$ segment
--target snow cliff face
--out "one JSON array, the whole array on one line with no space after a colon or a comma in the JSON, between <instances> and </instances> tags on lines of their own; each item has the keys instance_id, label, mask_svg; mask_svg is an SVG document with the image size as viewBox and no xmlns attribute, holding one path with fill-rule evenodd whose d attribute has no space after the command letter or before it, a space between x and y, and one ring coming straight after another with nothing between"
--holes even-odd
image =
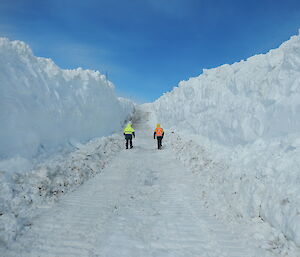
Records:
<instances>
[{"instance_id":1,"label":"snow cliff face","mask_svg":"<svg viewBox=\"0 0 300 257\"><path fill-rule=\"evenodd\" d=\"M112 83L106 80L105 76L96 71L84 70L80 68L73 70L63 70L58 67L49 59L35 57L29 47L25 43L18 41L10 41L4 38L0 38L0 118L1 122L0 131L0 158L8 158L16 156L30 158L41 152L55 150L68 142L83 142L95 137L106 136L119 129L125 120L133 110L133 103L116 97Z\"/></svg>"},{"instance_id":2,"label":"snow cliff face","mask_svg":"<svg viewBox=\"0 0 300 257\"><path fill-rule=\"evenodd\" d=\"M258 55L232 65L226 65L210 70L204 70L203 74L198 77L183 81L172 91L165 94L154 103L153 107L158 115L160 120L170 127L184 128L207 137L225 145L235 145L248 143L262 137L274 137L300 131L300 36L294 36L288 41L282 44L279 48L264 55Z\"/></svg>"},{"instance_id":3,"label":"snow cliff face","mask_svg":"<svg viewBox=\"0 0 300 257\"><path fill-rule=\"evenodd\" d=\"M173 129L179 134L182 140L179 147L172 146L180 159L202 175L203 184L206 200L212 208L215 208L217 214L222 210L227 210L222 214L232 213L233 217L240 217L263 220L283 233L285 237L294 242L300 247L300 196L299 182L300 174L300 56L300 36L293 36L290 40L282 44L278 49L272 50L266 54L254 56L244 61L204 71L202 75L179 83L178 87L165 94L153 103L144 105L154 111L154 120L161 123L163 127ZM208 168L201 163L205 151L215 163L223 163L220 170ZM199 154L198 147L194 146L195 141L204 151Z\"/></svg>"}]
</instances>

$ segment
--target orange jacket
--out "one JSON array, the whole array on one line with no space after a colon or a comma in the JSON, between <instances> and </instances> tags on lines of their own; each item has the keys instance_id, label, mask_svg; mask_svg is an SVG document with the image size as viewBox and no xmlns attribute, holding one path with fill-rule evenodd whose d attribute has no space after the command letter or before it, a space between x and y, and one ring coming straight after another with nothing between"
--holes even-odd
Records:
<instances>
[{"instance_id":1,"label":"orange jacket","mask_svg":"<svg viewBox=\"0 0 300 257\"><path fill-rule=\"evenodd\" d=\"M157 124L157 126L155 130L154 131L154 140L156 135L158 137L163 137L164 136L164 132L163 128L160 127L160 124Z\"/></svg>"},{"instance_id":2,"label":"orange jacket","mask_svg":"<svg viewBox=\"0 0 300 257\"><path fill-rule=\"evenodd\" d=\"M162 136L164 132L163 128L156 128L154 134L155 132L156 136Z\"/></svg>"}]
</instances>

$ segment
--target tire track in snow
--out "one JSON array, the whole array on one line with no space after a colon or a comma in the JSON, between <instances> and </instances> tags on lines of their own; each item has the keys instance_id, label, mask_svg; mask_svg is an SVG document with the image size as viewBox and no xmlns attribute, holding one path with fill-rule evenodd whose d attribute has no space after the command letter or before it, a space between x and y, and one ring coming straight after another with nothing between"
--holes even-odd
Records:
<instances>
[{"instance_id":1,"label":"tire track in snow","mask_svg":"<svg viewBox=\"0 0 300 257\"><path fill-rule=\"evenodd\" d=\"M193 180L193 174L174 158L171 151L166 148L162 151L155 150L156 142L152 138L152 132L139 125L134 149L122 151L101 173L84 184L78 190L67 195L55 206L47 211L35 220L31 230L18 240L13 249L7 252L5 257L63 257L67 256L110 257L223 257L253 257L246 245L246 240L236 230L234 235L227 227L209 215L199 201L200 193Z\"/></svg>"}]
</instances>

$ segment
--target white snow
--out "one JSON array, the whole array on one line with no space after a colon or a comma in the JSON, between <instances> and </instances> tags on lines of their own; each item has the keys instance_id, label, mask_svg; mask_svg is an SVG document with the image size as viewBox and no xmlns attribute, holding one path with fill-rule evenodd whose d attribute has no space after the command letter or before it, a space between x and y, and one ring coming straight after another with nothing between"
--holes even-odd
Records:
<instances>
[{"instance_id":1,"label":"white snow","mask_svg":"<svg viewBox=\"0 0 300 257\"><path fill-rule=\"evenodd\" d=\"M90 178L101 172L107 164L123 147L123 139L118 135L106 137L93 140L84 145L80 146L77 150L68 154L60 154L42 163L38 164L36 168L27 172L23 172L19 173L15 172L0 172L0 247L8 246L22 233L29 227L32 222L32 218L36 216L38 208L45 208L47 205L57 201L64 194L82 184Z\"/></svg>"},{"instance_id":2,"label":"white snow","mask_svg":"<svg viewBox=\"0 0 300 257\"><path fill-rule=\"evenodd\" d=\"M201 174L201 184L207 203L219 217L238 220L262 220L275 228L279 240L273 250L283 257L293 243L300 247L300 143L300 36L294 36L289 40L282 44L278 49L272 50L266 54L254 56L245 61L208 70L204 70L200 76L182 82L170 92L166 93L152 104L145 105L145 107L154 111L153 122L158 121L163 127L168 128L175 132L172 141L176 156L193 169ZM203 159L213 160L207 163Z\"/></svg>"},{"instance_id":3,"label":"white snow","mask_svg":"<svg viewBox=\"0 0 300 257\"><path fill-rule=\"evenodd\" d=\"M253 240L243 234L239 227L229 227L209 214L207 210L200 202L201 188L198 184L197 176L175 159L171 148L165 145L162 151L156 150L156 142L153 138L153 130L146 126L146 113L141 112L142 117L133 122L136 133L133 149L121 151L106 167L102 172L75 191L65 196L58 204L46 209L38 216L33 219L26 234L4 252L6 257L24 257L45 256L73 257L77 256L102 257L146 257L150 256L161 257L251 257L256 256L263 257L270 257L274 255L251 244Z\"/></svg>"},{"instance_id":4,"label":"white snow","mask_svg":"<svg viewBox=\"0 0 300 257\"><path fill-rule=\"evenodd\" d=\"M113 84L97 71L85 70L80 68L73 70L62 70L49 59L34 56L28 45L20 41L11 41L5 38L0 38L0 118L1 122L0 131L0 159L15 158L24 158L29 160L38 155L55 152L69 144L73 144L85 142L95 137L106 136L119 130L125 121L131 114L133 110L133 103L115 96ZM21 165L9 168L16 171Z\"/></svg>"},{"instance_id":5,"label":"white snow","mask_svg":"<svg viewBox=\"0 0 300 257\"><path fill-rule=\"evenodd\" d=\"M134 110L134 104L126 99L116 97L113 84L97 71L85 70L79 68L75 70L63 70L56 66L51 59L35 57L28 45L20 41L11 41L5 38L0 38L0 154L0 245L9 244L28 223L37 206L58 198L58 196L84 181L102 169L106 163L120 148L120 138L116 136L96 139L120 131L124 123L132 114ZM92 139L87 145L81 145ZM90 159L94 159L91 165Z\"/></svg>"}]
</instances>

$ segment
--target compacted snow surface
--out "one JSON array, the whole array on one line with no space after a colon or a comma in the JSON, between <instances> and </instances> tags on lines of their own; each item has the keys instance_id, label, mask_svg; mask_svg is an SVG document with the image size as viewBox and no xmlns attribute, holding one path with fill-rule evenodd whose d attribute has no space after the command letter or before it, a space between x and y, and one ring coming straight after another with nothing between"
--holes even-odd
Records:
<instances>
[{"instance_id":1,"label":"compacted snow surface","mask_svg":"<svg viewBox=\"0 0 300 257\"><path fill-rule=\"evenodd\" d=\"M136 129L136 137L133 149L121 151L104 169L102 173L91 179L75 191L62 198L60 202L42 211L40 215L33 219L31 228L21 237L3 255L7 257L33 256L57 256L123 257L169 256L198 257L241 257L270 256L262 249L257 248L248 243L252 240L244 236L240 228L232 229L212 216L201 203L201 193L196 180L197 176L175 159L173 151L163 141L163 150L156 150L156 143L153 139L153 131L145 126L145 120L138 119L133 125Z\"/></svg>"}]
</instances>

